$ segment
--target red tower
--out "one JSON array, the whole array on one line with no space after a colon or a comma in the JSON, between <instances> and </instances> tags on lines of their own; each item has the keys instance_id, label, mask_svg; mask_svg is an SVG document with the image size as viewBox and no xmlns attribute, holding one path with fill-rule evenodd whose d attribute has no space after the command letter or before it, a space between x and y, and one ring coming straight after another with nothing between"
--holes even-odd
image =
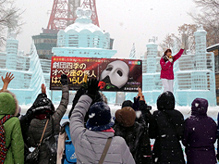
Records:
<instances>
[{"instance_id":1,"label":"red tower","mask_svg":"<svg viewBox=\"0 0 219 164\"><path fill-rule=\"evenodd\" d=\"M61 29L65 29L66 27L74 22L76 18L76 13L75 13L78 6L79 8L80 4L80 0L54 0L52 10L47 28L46 30L55 30L57 31ZM94 24L98 26L99 26L99 24L96 7L96 0L84 0L82 4L81 7L86 8L90 8L92 12L92 14L91 18Z\"/></svg>"},{"instance_id":2,"label":"red tower","mask_svg":"<svg viewBox=\"0 0 219 164\"><path fill-rule=\"evenodd\" d=\"M91 18L93 22L93 24L97 25L98 26L99 26L99 22L96 8L96 0L84 0L81 6L83 8L90 8L92 12L92 14Z\"/></svg>"},{"instance_id":3,"label":"red tower","mask_svg":"<svg viewBox=\"0 0 219 164\"><path fill-rule=\"evenodd\" d=\"M71 7L72 0L69 0L69 2L66 0L54 0L52 10L49 21L47 28L49 30L56 30L65 29L69 24L73 23L76 18L75 15L75 11L72 11L72 5ZM80 0L78 3L78 6L80 6ZM73 1L75 2L77 0ZM76 5L75 3L74 6Z\"/></svg>"}]
</instances>

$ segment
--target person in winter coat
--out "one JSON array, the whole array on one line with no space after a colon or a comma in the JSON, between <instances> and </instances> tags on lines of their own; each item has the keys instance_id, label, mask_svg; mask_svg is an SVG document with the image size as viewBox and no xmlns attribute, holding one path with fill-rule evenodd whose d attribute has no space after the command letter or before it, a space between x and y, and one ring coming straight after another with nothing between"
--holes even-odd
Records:
<instances>
[{"instance_id":1,"label":"person in winter coat","mask_svg":"<svg viewBox=\"0 0 219 164\"><path fill-rule=\"evenodd\" d=\"M26 146L29 148L30 147L36 147L39 143L46 123L49 118L48 126L47 126L43 140L48 137L52 135L58 135L60 130L60 123L62 118L66 111L69 99L69 93L68 80L66 75L62 75L60 80L62 85L62 96L61 101L56 111L54 107L54 106L49 98L47 98L46 91L45 87L42 85L42 93L38 95L38 96L32 106L27 112L26 115L22 116L20 120L23 134ZM40 147L39 160L39 164L48 164L50 160L50 156L48 153L46 143L45 145L43 141Z\"/></svg>"},{"instance_id":2,"label":"person in winter coat","mask_svg":"<svg viewBox=\"0 0 219 164\"><path fill-rule=\"evenodd\" d=\"M72 164L76 164L76 162L74 163L68 161L69 157L68 159L69 156L68 156L70 153L67 155L66 152L67 151L69 150L65 150L66 148L66 144L65 146L66 142L64 141L68 140L72 140L69 138L68 139L68 134L66 132L65 127L68 126L69 128L69 122L66 122L62 124L58 139L57 150L57 155L56 164L62 164L66 162L64 161L67 161ZM70 159L73 160L72 158L74 154L71 154Z\"/></svg>"},{"instance_id":3,"label":"person in winter coat","mask_svg":"<svg viewBox=\"0 0 219 164\"><path fill-rule=\"evenodd\" d=\"M150 121L152 117L151 112L150 114L150 110L153 108L150 106L148 106L146 102L143 93L142 95L142 91L139 87L138 89L138 96L136 97L134 97L134 104L131 100L127 100L122 103L122 108L126 107L130 107L134 109L136 113L136 121L142 124L142 123L146 125L147 127L148 128Z\"/></svg>"},{"instance_id":4,"label":"person in winter coat","mask_svg":"<svg viewBox=\"0 0 219 164\"><path fill-rule=\"evenodd\" d=\"M136 114L134 110L130 107L125 107L121 109L116 111L115 115L116 121L116 123L114 127L115 133L116 136L120 136L124 138L135 160L136 164L151 164L152 162L151 158L152 154L151 153L151 149L149 137L145 124L142 124L136 121Z\"/></svg>"},{"instance_id":5,"label":"person in winter coat","mask_svg":"<svg viewBox=\"0 0 219 164\"><path fill-rule=\"evenodd\" d=\"M185 124L184 136L183 143L185 145L187 158L187 164L216 164L215 150L214 143L216 142L217 126L214 120L211 118L207 116L208 105L208 101L206 99L198 98L192 102L192 112L190 117L186 119Z\"/></svg>"},{"instance_id":6,"label":"person in winter coat","mask_svg":"<svg viewBox=\"0 0 219 164\"><path fill-rule=\"evenodd\" d=\"M81 96L72 113L70 120L70 128L71 138L76 150L77 162L79 164L85 163L86 164L98 164L103 153L106 143L109 138L112 138L112 141L110 145L103 163L106 164L136 164L125 141L122 137L114 136L114 130L111 128L114 124L113 120L111 117L110 109L108 105L101 101L99 102L95 102L95 97L99 89L97 80L92 79L88 84L88 90L86 95ZM87 112L88 112L89 118L85 129L84 124L84 119ZM94 100L94 103L91 107L91 105Z\"/></svg>"},{"instance_id":7,"label":"person in winter coat","mask_svg":"<svg viewBox=\"0 0 219 164\"><path fill-rule=\"evenodd\" d=\"M185 44L185 37L183 37L182 45L180 51L174 56L172 56L172 52L171 49L167 49L162 57L160 61L161 69L161 73L160 77L162 81L162 84L164 88L164 92L169 91L173 93L173 89L174 75L173 68L175 61L179 59L183 53L184 52Z\"/></svg>"},{"instance_id":8,"label":"person in winter coat","mask_svg":"<svg viewBox=\"0 0 219 164\"><path fill-rule=\"evenodd\" d=\"M63 126L63 130L62 128L59 134L58 142L57 153L57 164L61 164L62 162L65 151L65 140L69 138L68 137L65 131L64 126L67 124L69 124L69 122L65 122L62 126ZM77 91L75 96L72 102L72 107L70 111L68 116L69 118L69 120L75 107L78 102L78 101L82 95L87 93L87 88L84 83L84 85L82 85L80 89ZM107 99L103 93L99 92L96 97L98 97L99 98L94 101L102 101L106 103L107 105ZM88 115L86 115L85 118L85 126L88 118Z\"/></svg>"},{"instance_id":9,"label":"person in winter coat","mask_svg":"<svg viewBox=\"0 0 219 164\"><path fill-rule=\"evenodd\" d=\"M184 119L182 114L178 111L174 109L175 107L175 100L174 96L172 92L165 92L159 96L157 100L157 106L158 110L153 113L154 120L150 123L149 130L149 134L151 138L155 139L155 141L153 149L153 159L156 164L185 164L182 148L180 142L183 136L184 124Z\"/></svg>"},{"instance_id":10,"label":"person in winter coat","mask_svg":"<svg viewBox=\"0 0 219 164\"><path fill-rule=\"evenodd\" d=\"M146 103L144 97L140 88L138 90L138 96L134 98L134 103L131 102L133 101L127 100L122 103L122 110L118 110L116 113L115 126L114 125L115 135L117 135L123 137L126 141L127 145L128 145L133 156L137 164L138 163L151 163L151 157L152 155L150 141L148 131L149 126L148 126L152 116L149 110L150 109L151 109ZM134 109L136 118L134 124L131 126L124 126L124 122L128 121L132 118L126 113L134 113L129 110L124 110L127 109L131 109L129 108Z\"/></svg>"},{"instance_id":11,"label":"person in winter coat","mask_svg":"<svg viewBox=\"0 0 219 164\"><path fill-rule=\"evenodd\" d=\"M15 95L9 91L7 90L6 90L8 85L13 78L13 73L12 75L7 73L5 78L1 77L4 84L2 91L1 89L0 98L0 120L2 120L4 116L9 115L15 116L6 121L3 125L5 131L6 145L8 149L4 163L5 164L23 164L24 162L24 143L21 130L19 119L16 117L18 113L19 109L18 102Z\"/></svg>"}]
</instances>

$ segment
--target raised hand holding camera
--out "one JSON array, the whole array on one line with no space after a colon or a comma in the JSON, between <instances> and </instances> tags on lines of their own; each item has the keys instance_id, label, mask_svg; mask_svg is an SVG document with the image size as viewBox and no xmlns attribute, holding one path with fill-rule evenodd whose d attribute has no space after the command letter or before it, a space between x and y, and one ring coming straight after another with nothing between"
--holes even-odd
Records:
<instances>
[{"instance_id":1,"label":"raised hand holding camera","mask_svg":"<svg viewBox=\"0 0 219 164\"><path fill-rule=\"evenodd\" d=\"M62 85L68 85L68 79L67 75L63 74L61 76L61 80L60 81Z\"/></svg>"}]
</instances>

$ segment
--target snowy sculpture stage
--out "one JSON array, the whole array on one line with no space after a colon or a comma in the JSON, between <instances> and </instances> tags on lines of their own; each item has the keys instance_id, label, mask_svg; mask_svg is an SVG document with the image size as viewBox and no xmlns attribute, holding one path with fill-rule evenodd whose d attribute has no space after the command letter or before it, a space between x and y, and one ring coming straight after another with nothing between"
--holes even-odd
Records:
<instances>
[{"instance_id":1,"label":"snowy sculpture stage","mask_svg":"<svg viewBox=\"0 0 219 164\"><path fill-rule=\"evenodd\" d=\"M214 64L214 54L206 52L206 33L201 26L195 34L196 42L196 53L184 55L175 63L174 73L175 71L174 92L176 99L176 103L181 106L190 105L193 99L197 97L202 97L208 99L210 105L215 107L216 103ZM27 104L32 103L40 91L41 83L45 83L47 88L49 88L51 60L39 59L35 46L33 43L29 56L18 53L18 41L11 34L7 40L6 52L0 53L0 75L2 76L7 72L11 72L16 76L9 86L9 90L15 93L18 98L20 104ZM54 56L79 57L111 58L115 55L116 51L110 49L110 37L109 33L105 32L97 26L93 24L90 18L92 12L88 9L81 9L79 8L77 12L78 17L75 22L64 30L60 30L58 34L57 45L59 47L54 47L53 50ZM147 103L152 105L156 104L157 98L162 91L162 87L160 77L160 57L158 57L158 46L152 39L147 46L147 58L142 58L143 68L143 90ZM125 95L127 99L132 99L137 93L128 93L104 92L108 99L109 103L115 103L116 95L121 97ZM59 102L61 97L61 91L55 91L51 93L48 89L47 92L48 96L51 97L54 102ZM130 56L134 58L135 54Z\"/></svg>"},{"instance_id":2,"label":"snowy sculpture stage","mask_svg":"<svg viewBox=\"0 0 219 164\"><path fill-rule=\"evenodd\" d=\"M175 64L174 71L175 75L174 86L174 94L176 98L176 104L182 106L191 105L191 103L196 97L206 98L211 106L215 106L216 104L215 76L214 53L206 53L206 32L203 27L199 27L197 31L195 32L196 52L195 54L187 54L182 56ZM159 45L155 44L154 40L150 40L149 44L147 46L147 59L143 59L143 89L146 99L149 104L155 104L158 97L162 90L161 80L160 79L160 72L161 68L160 65L160 57L157 57L158 52L157 47Z\"/></svg>"},{"instance_id":3,"label":"snowy sculpture stage","mask_svg":"<svg viewBox=\"0 0 219 164\"><path fill-rule=\"evenodd\" d=\"M64 30L60 30L58 33L57 43L57 47L54 47L52 50L55 56L79 57L85 57L106 58L110 58L115 55L117 51L115 50L111 50L110 47L110 34L107 32L105 32L100 28L92 23L91 16L92 13L90 9L84 9L78 8L77 11L77 17L78 17L75 22L75 23L69 26ZM104 93L108 98L110 103L114 103L116 94L115 92L108 92ZM55 91L54 94L55 96Z\"/></svg>"}]
</instances>

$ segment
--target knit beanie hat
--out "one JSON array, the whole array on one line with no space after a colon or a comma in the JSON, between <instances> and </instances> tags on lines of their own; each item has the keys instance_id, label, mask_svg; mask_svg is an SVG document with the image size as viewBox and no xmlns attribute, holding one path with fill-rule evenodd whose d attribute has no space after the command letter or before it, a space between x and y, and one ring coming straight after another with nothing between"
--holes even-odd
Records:
<instances>
[{"instance_id":1,"label":"knit beanie hat","mask_svg":"<svg viewBox=\"0 0 219 164\"><path fill-rule=\"evenodd\" d=\"M101 101L102 102L97 102L93 104L90 108L88 112L89 118L86 125L87 129L91 130L92 131L103 131L111 128L114 124L114 122L111 116L111 114L109 106L105 103Z\"/></svg>"},{"instance_id":2,"label":"knit beanie hat","mask_svg":"<svg viewBox=\"0 0 219 164\"><path fill-rule=\"evenodd\" d=\"M116 121L120 124L125 127L130 127L134 125L136 117L136 114L133 108L129 107L125 107L121 109L116 111L115 115L116 119Z\"/></svg>"}]
</instances>

